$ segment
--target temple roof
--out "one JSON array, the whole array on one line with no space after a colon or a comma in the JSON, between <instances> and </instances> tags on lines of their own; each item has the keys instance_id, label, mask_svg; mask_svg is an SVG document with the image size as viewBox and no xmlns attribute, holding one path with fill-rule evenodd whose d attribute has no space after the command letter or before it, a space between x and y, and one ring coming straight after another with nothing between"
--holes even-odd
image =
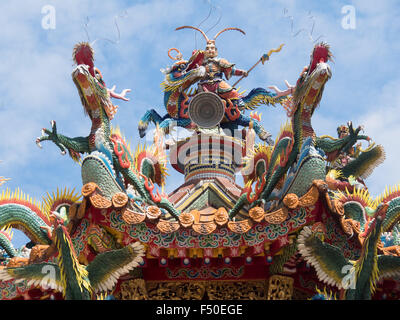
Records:
<instances>
[{"instance_id":1,"label":"temple roof","mask_svg":"<svg viewBox=\"0 0 400 320\"><path fill-rule=\"evenodd\" d=\"M177 209L183 212L188 212L192 210L197 210L200 212L204 212L205 215L213 209L217 209L223 207L228 211L234 206L241 194L242 188L228 179L221 177L216 177L211 179L201 179L189 181L185 183L169 194L169 199ZM240 218L247 218L247 210L241 210L237 217Z\"/></svg>"}]
</instances>

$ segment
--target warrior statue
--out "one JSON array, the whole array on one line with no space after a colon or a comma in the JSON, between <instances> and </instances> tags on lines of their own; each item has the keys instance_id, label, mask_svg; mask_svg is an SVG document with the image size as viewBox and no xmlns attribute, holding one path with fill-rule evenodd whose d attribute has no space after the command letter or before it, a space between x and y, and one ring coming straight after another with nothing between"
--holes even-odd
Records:
<instances>
[{"instance_id":1,"label":"warrior statue","mask_svg":"<svg viewBox=\"0 0 400 320\"><path fill-rule=\"evenodd\" d=\"M235 85L231 86L224 80L228 80L233 76L237 76L246 77L251 70L260 62L265 63L272 52L279 52L282 46L278 49L274 49L263 55L253 67L247 71L237 69L234 64L229 62L225 59L218 57L218 52L214 42L224 31L235 30L245 34L241 29L232 27L224 29L217 33L211 41L202 30L191 26L182 26L175 30L192 29L200 32L206 40L206 50L195 50L187 62L177 48L171 48L168 52L168 56L175 61L173 65L161 70L165 75L165 80L161 83L164 93L164 106L168 113L163 116L153 109L147 111L140 121L138 127L140 137L144 137L150 122L157 123L164 134L168 134L171 128L177 126L189 129L199 130L204 128L209 129L223 129L226 134L234 134L239 126L248 127L252 120L253 128L258 137L270 145L274 144L270 133L265 130L259 121L245 114L246 110L253 110L260 105L270 105L281 104L287 99L287 95L278 95L263 88L254 88L247 94L240 93L235 89ZM193 119L194 114L205 115L210 120L207 124L198 122ZM215 106L214 110L208 107L207 112L200 112L195 105ZM178 52L175 57L170 56L172 51ZM193 85L197 84L197 89L193 91ZM212 123L211 119L216 120L217 124Z\"/></svg>"},{"instance_id":2,"label":"warrior statue","mask_svg":"<svg viewBox=\"0 0 400 320\"><path fill-rule=\"evenodd\" d=\"M355 159L360 153L361 147L361 143L358 143L356 146L352 146L352 147L346 150L341 151L338 156L336 160L333 163L333 168L337 169L335 168L341 169L351 161ZM349 135L349 130L348 126L344 125L342 125L337 128L338 139L342 139Z\"/></svg>"},{"instance_id":3,"label":"warrior statue","mask_svg":"<svg viewBox=\"0 0 400 320\"><path fill-rule=\"evenodd\" d=\"M187 71L189 71L193 68L200 66L204 66L204 76L198 83L198 92L212 92L217 94L223 101L225 105L231 103L238 103L242 102L236 89L231 87L228 83L223 80L223 75L228 80L233 76L242 76L247 77L248 73L243 70L235 68L235 64L231 63L225 59L218 57L218 51L215 45L215 41L219 35L228 30L235 30L245 34L245 32L238 28L226 28L217 33L213 39L209 40L206 34L201 29L191 26L183 26L176 29L179 30L186 28L194 29L200 32L206 40L206 47L204 51L199 50L195 50L189 60Z\"/></svg>"}]
</instances>

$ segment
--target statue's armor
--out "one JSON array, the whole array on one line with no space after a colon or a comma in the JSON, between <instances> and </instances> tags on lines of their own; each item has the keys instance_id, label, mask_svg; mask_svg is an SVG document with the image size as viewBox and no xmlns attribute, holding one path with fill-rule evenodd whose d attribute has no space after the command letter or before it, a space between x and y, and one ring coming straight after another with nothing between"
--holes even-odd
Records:
<instances>
[{"instance_id":1,"label":"statue's armor","mask_svg":"<svg viewBox=\"0 0 400 320\"><path fill-rule=\"evenodd\" d=\"M241 75L245 72L242 70L236 69L233 64L222 58L215 57L215 58L205 58L202 64L205 68L206 74L203 80L198 83L203 91L209 91L214 92L218 94L223 94L231 92L231 98L237 98L238 96L237 91L232 88L228 83L223 80L223 74L228 81L232 75Z\"/></svg>"},{"instance_id":2,"label":"statue's armor","mask_svg":"<svg viewBox=\"0 0 400 320\"><path fill-rule=\"evenodd\" d=\"M206 59L203 64L206 70L206 79L202 81L205 82L209 82L222 81L223 72L223 68L221 64L222 59L216 58L209 58L211 59Z\"/></svg>"}]
</instances>

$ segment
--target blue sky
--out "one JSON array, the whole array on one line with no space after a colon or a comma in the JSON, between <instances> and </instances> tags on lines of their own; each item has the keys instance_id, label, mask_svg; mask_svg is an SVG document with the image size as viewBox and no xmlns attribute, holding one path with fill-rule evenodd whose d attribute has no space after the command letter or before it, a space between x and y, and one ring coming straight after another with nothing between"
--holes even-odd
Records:
<instances>
[{"instance_id":1,"label":"blue sky","mask_svg":"<svg viewBox=\"0 0 400 320\"><path fill-rule=\"evenodd\" d=\"M77 91L71 79L73 46L80 41L99 39L94 45L96 65L101 71L108 86L117 85L118 92L125 88L132 89L129 102L116 101L120 108L112 123L119 126L132 145L147 141L138 137L137 124L146 109L154 108L161 114L165 113L160 86L163 76L159 70L172 63L167 54L168 48L177 47L187 59L194 48L204 48L204 40L198 33L189 30L173 31L177 26L188 25L199 26L213 36L224 27L238 27L247 32L245 36L237 32L225 32L217 41L219 55L235 63L238 68L248 69L268 50L285 43L281 52L273 54L269 62L256 68L241 84L242 89L250 90L255 87L274 85L284 88L284 79L294 84L303 67L308 64L313 43L310 39L312 22L316 21L311 37L330 43L335 60L332 65L333 77L327 84L321 104L312 121L316 134L336 136L336 127L350 120L356 125L364 125L366 134L385 147L387 160L366 180L373 197L383 192L386 185L394 185L400 182L400 175L397 162L400 155L400 93L399 58L400 6L396 0L370 1L291 1L287 0L271 1L252 0L242 1L157 0L151 1L59 1L21 0L0 2L1 29L0 66L0 117L2 121L0 128L0 175L12 179L1 187L13 190L18 187L39 201L47 192L55 191L58 187L81 188L80 167L67 156L62 156L54 144L45 141L41 150L34 143L42 127L50 128L49 120L56 120L59 132L71 137L88 135L91 121L84 115ZM261 106L258 110L263 114L262 123L275 136L286 117L284 109ZM344 29L342 25L342 7L349 4L355 9L356 29ZM41 12L44 5L54 6L56 15L55 29L44 29L41 24L44 16ZM170 176L167 181L167 191L171 191L184 180L170 168ZM18 232L14 239L17 247L26 241ZM120 39L113 18L118 15ZM289 16L293 17L293 27Z\"/></svg>"}]
</instances>

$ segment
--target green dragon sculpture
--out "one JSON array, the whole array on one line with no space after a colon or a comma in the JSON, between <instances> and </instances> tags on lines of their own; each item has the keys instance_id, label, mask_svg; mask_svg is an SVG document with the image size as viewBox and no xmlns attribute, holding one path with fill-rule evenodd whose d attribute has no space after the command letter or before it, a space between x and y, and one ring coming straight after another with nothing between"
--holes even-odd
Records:
<instances>
[{"instance_id":1,"label":"green dragon sculpture","mask_svg":"<svg viewBox=\"0 0 400 320\"><path fill-rule=\"evenodd\" d=\"M82 161L82 177L83 185L93 183L100 189L101 195L109 200L117 193L124 193L132 198L148 205L156 205L165 210L175 218L179 217L179 212L172 205L164 195L158 193L154 196L153 191L154 187L149 178L132 166L133 158L123 138L119 135L111 131L110 123L117 109L111 101L111 97L129 101L125 96L129 89L123 90L121 94L116 94L113 88L108 90L99 70L94 67L94 52L88 43L80 43L74 47L73 56L77 66L72 73L73 80L77 87L85 113L89 115L92 122L91 132L88 137L80 137L70 138L58 133L55 120L51 122L52 130L43 129L41 136L36 139L36 143L41 147L41 141L52 140L61 150L62 154L66 154L67 150L74 160L78 160L81 154L88 154Z\"/></svg>"},{"instance_id":2,"label":"green dragon sculpture","mask_svg":"<svg viewBox=\"0 0 400 320\"><path fill-rule=\"evenodd\" d=\"M14 280L29 280L28 284L32 284L47 287L62 292L64 296L67 300L90 300L95 298L95 293L106 292L112 290L120 276L128 272L143 262L144 248L139 242L132 243L122 249L109 251L99 254L95 258L88 266L84 266L79 263L68 232L63 220L58 214L52 214L53 228L48 226L43 228L48 233L48 237L52 239L58 251L58 264L47 262L30 264L22 267L8 268L0 269L0 280L5 281Z\"/></svg>"},{"instance_id":3,"label":"green dragon sculpture","mask_svg":"<svg viewBox=\"0 0 400 320\"><path fill-rule=\"evenodd\" d=\"M311 119L314 112L321 100L326 82L331 78L331 70L327 62L332 59L329 45L325 43L320 43L314 46L309 66L304 68L295 87L288 84L288 90L282 91L275 86L269 87L277 91L277 97L292 94L285 107L291 122L283 127L276 141L274 148L269 147L269 151L262 156L263 160L260 164L255 161L259 155L259 151L265 149L260 147L255 150L254 157L248 160L257 170L258 174L252 176L257 181L254 193L251 186L254 180L248 182L241 196L229 213L231 219L238 213L243 206L247 205L251 207L266 205L268 210L274 209L270 206L280 206L286 194L293 193L300 197L308 191L314 180L325 180L327 153L336 155L343 150L347 150L359 140L370 140L369 136L361 135L362 126L354 130L351 122L349 122L349 134L343 138L337 139L326 136L317 138L311 124ZM361 157L365 164L365 172L369 167L372 160L368 157ZM360 162L350 164L354 170L360 166ZM331 156L331 161L335 156Z\"/></svg>"},{"instance_id":4,"label":"green dragon sculpture","mask_svg":"<svg viewBox=\"0 0 400 320\"><path fill-rule=\"evenodd\" d=\"M333 163L359 140L372 141L368 136L360 134L362 127L354 128L350 121L347 126L347 134L336 139L329 136L316 137L310 120L321 100L325 85L331 77L331 70L328 63L332 56L328 44L321 43L314 46L309 66L303 70L295 86L288 85L288 90L282 91L275 87L276 99L283 98L290 122L283 127L273 146L259 145L247 159L244 176L246 185L238 201L228 214L232 220L245 205L249 207L264 206L265 211L270 211L282 206L287 195L294 194L299 197L305 195L316 180L323 181L327 183L326 202L331 196L343 204L343 219L357 223L362 234L357 234L362 241L361 255L356 262L346 259L339 248L326 243L320 238L321 234L306 226L300 233L297 243L292 243L271 268L271 272L279 273L285 263L298 249L303 257L316 268L320 280L343 288L343 267L348 266L356 280L355 288L347 289L344 297L348 299L370 299L379 278L400 274L398 266L400 259L390 255L390 247L381 248L380 239L382 233L389 233L400 238L396 225L400 214L400 197L389 196L373 201L358 201L347 192L360 192L353 183L353 179L364 178L384 156L383 147L372 144L339 168L332 169L326 162ZM28 279L30 284L49 286L64 293L65 299L94 299L96 293L111 290L121 274L137 266L144 254L142 245L136 242L119 250L121 243L105 236L106 230L95 224L95 218L88 229L91 233L87 240L97 254L91 262L78 260L70 238L74 224L86 214L86 197L80 204L78 195L68 191L50 195L40 204L18 191L13 193L7 190L0 196L0 228L5 228L0 234L0 244L11 258L16 258L18 253L12 246L8 227L18 228L28 235L34 244L49 248L46 253L26 260L27 266L0 268L0 281ZM94 65L93 51L88 43L80 43L74 49L73 56L77 66L71 75L78 90L85 113L90 117L92 124L90 136L70 138L58 133L55 121L51 121L51 130L43 129L42 134L35 142L41 147L41 141L53 141L63 154L68 152L75 161L80 161L84 196L95 190L111 203L116 195L124 195L129 203L139 203L140 211L154 205L162 209L165 217L170 215L178 220L180 213L170 202L164 193L153 194L154 182L163 187L166 170L162 128L157 126L153 150L139 147L134 155L119 130L111 128L111 121L117 109L111 101L111 97L129 101L125 96L129 88L118 94L107 88L100 72ZM47 261L55 251L59 252L57 263ZM54 270L53 277L47 277L43 270ZM254 170L246 168L252 161ZM346 190L347 194L333 191ZM254 193L251 185L256 182ZM124 244L129 243L130 239L124 239ZM107 210L99 210L103 216ZM81 154L87 154L81 161Z\"/></svg>"},{"instance_id":5,"label":"green dragon sculpture","mask_svg":"<svg viewBox=\"0 0 400 320\"><path fill-rule=\"evenodd\" d=\"M329 244L323 241L324 235L319 232L313 231L311 227L304 227L297 238L299 251L306 261L312 265L316 270L318 278L329 285L337 286L340 289L344 289L340 298L348 300L369 300L374 292L378 281L383 278L392 277L400 274L400 258L397 256L382 254L378 255L379 243L382 232L390 231L400 218L400 210L399 203L400 197L388 202L380 204L373 212L373 217L367 220L365 216L359 216L359 221L365 221L361 230L366 230L360 239L363 239L361 253L357 261L352 261L344 257L343 252L340 248ZM346 213L351 213L348 208Z\"/></svg>"}]
</instances>

